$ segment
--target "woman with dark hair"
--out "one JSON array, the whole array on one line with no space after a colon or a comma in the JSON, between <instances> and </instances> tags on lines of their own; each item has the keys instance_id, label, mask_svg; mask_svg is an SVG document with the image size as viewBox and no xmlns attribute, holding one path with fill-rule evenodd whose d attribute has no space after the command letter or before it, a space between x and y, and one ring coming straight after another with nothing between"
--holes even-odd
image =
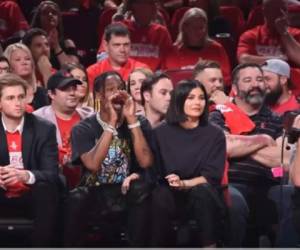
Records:
<instances>
[{"instance_id":1,"label":"woman with dark hair","mask_svg":"<svg viewBox=\"0 0 300 250\"><path fill-rule=\"evenodd\" d=\"M192 218L196 220L199 234L198 238L201 242L201 246L215 246L217 241L217 228L224 208L222 200L218 190L220 186L225 164L225 159L226 147L224 134L220 129L208 123L208 97L202 84L195 80L184 80L179 83L171 94L171 99L169 108L166 117L166 121L154 129L154 138L153 149L156 159L155 165L159 178L158 184L153 192L152 207L152 245L156 247L169 246L172 244L171 232L171 223L174 218L185 220Z\"/></svg>"},{"instance_id":2,"label":"woman with dark hair","mask_svg":"<svg viewBox=\"0 0 300 250\"><path fill-rule=\"evenodd\" d=\"M74 62L78 64L79 60L75 44L72 40L64 38L64 34L63 27L61 11L59 7L55 2L47 0L48 1L42 1L35 10L34 15L32 19L31 26L33 28L40 28L47 32L48 36L49 43L51 48L51 62L53 66L58 69L64 64Z\"/></svg>"}]
</instances>

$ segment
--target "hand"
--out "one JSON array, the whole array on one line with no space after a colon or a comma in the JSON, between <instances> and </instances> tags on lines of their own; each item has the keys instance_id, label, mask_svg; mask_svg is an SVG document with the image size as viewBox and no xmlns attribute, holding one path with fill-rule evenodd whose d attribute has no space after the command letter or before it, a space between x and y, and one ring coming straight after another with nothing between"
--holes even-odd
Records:
<instances>
[{"instance_id":1,"label":"hand","mask_svg":"<svg viewBox=\"0 0 300 250\"><path fill-rule=\"evenodd\" d=\"M129 190L131 181L138 179L139 179L140 176L138 174L134 173L132 174L124 179L124 180L121 187L121 191L124 196L128 191Z\"/></svg>"},{"instance_id":2,"label":"hand","mask_svg":"<svg viewBox=\"0 0 300 250\"><path fill-rule=\"evenodd\" d=\"M58 32L56 28L54 28L48 32L48 40L51 48L54 49L55 54L56 53L60 51L61 49L59 43L59 41Z\"/></svg>"},{"instance_id":3,"label":"hand","mask_svg":"<svg viewBox=\"0 0 300 250\"><path fill-rule=\"evenodd\" d=\"M4 186L11 185L18 182L26 183L28 181L29 177L29 175L27 171L23 169L18 169L13 166L15 165L8 165L6 166L1 168L1 178L4 185Z\"/></svg>"},{"instance_id":4,"label":"hand","mask_svg":"<svg viewBox=\"0 0 300 250\"><path fill-rule=\"evenodd\" d=\"M118 120L118 115L114 107L113 106L113 99L115 99L118 94L119 93L116 93L112 95L108 98L108 102L105 103L105 107L104 107L106 111L107 111L109 116L108 121L108 123L114 127L115 127Z\"/></svg>"},{"instance_id":5,"label":"hand","mask_svg":"<svg viewBox=\"0 0 300 250\"><path fill-rule=\"evenodd\" d=\"M231 101L230 100L230 99L223 91L219 90L215 90L212 94L210 98L211 102L212 101L216 104L224 104Z\"/></svg>"},{"instance_id":6,"label":"hand","mask_svg":"<svg viewBox=\"0 0 300 250\"><path fill-rule=\"evenodd\" d=\"M66 39L64 42L65 48L76 48L76 46L73 40L69 39Z\"/></svg>"},{"instance_id":7,"label":"hand","mask_svg":"<svg viewBox=\"0 0 300 250\"><path fill-rule=\"evenodd\" d=\"M41 55L38 60L37 63L37 67L39 71L42 75L47 74L47 75L51 75L51 72L52 66L50 62L48 57L45 55Z\"/></svg>"},{"instance_id":8,"label":"hand","mask_svg":"<svg viewBox=\"0 0 300 250\"><path fill-rule=\"evenodd\" d=\"M169 174L171 175L168 175L164 178L168 181L169 185L170 186L176 189L180 189L185 185L183 185L184 183L183 182L178 175L174 174Z\"/></svg>"},{"instance_id":9,"label":"hand","mask_svg":"<svg viewBox=\"0 0 300 250\"><path fill-rule=\"evenodd\" d=\"M125 19L123 14L119 13L117 13L113 15L112 20L115 22L120 22L124 20Z\"/></svg>"},{"instance_id":10,"label":"hand","mask_svg":"<svg viewBox=\"0 0 300 250\"><path fill-rule=\"evenodd\" d=\"M6 185L5 187L4 181L2 177L2 170L4 167L5 166L0 166L0 187L6 190Z\"/></svg>"},{"instance_id":11,"label":"hand","mask_svg":"<svg viewBox=\"0 0 300 250\"><path fill-rule=\"evenodd\" d=\"M275 21L275 25L277 32L281 35L283 35L287 33L289 24L288 16L286 12L282 10L281 9L282 16L278 17Z\"/></svg>"},{"instance_id":12,"label":"hand","mask_svg":"<svg viewBox=\"0 0 300 250\"><path fill-rule=\"evenodd\" d=\"M126 98L125 97L125 102L123 108L123 114L126 119L129 125L136 122L136 109L135 104L132 97L125 91L122 91L122 93Z\"/></svg>"},{"instance_id":13,"label":"hand","mask_svg":"<svg viewBox=\"0 0 300 250\"><path fill-rule=\"evenodd\" d=\"M293 125L294 128L299 129L300 129L300 115L297 115L294 120Z\"/></svg>"},{"instance_id":14,"label":"hand","mask_svg":"<svg viewBox=\"0 0 300 250\"><path fill-rule=\"evenodd\" d=\"M258 143L261 143L265 145L266 146L275 146L277 145L275 140L270 136L266 134L257 134L259 135L255 135L255 141L256 139Z\"/></svg>"}]
</instances>

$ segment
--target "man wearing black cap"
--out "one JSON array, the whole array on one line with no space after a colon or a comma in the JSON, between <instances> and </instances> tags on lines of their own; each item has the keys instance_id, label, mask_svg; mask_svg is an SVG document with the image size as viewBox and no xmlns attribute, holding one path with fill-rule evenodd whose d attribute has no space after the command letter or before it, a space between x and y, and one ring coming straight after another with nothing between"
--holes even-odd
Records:
<instances>
[{"instance_id":1,"label":"man wearing black cap","mask_svg":"<svg viewBox=\"0 0 300 250\"><path fill-rule=\"evenodd\" d=\"M72 128L76 124L82 119L86 118L90 114L85 110L77 107L79 100L75 93L77 85L83 83L79 80L74 78L67 72L62 70L57 72L49 78L47 86L49 96L51 100L51 105L43 107L35 111L34 114L43 118L53 123L56 127L56 138L58 143L59 153L59 166L63 167L70 163L71 154L71 150L70 137ZM67 175L68 186L74 186L76 180L72 177ZM64 173L71 169L62 168Z\"/></svg>"}]
</instances>

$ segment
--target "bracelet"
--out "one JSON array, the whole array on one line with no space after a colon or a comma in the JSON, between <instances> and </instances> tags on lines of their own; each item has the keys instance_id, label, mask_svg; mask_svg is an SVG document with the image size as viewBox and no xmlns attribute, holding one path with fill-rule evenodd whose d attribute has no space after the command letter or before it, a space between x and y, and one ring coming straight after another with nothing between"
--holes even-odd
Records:
<instances>
[{"instance_id":1,"label":"bracelet","mask_svg":"<svg viewBox=\"0 0 300 250\"><path fill-rule=\"evenodd\" d=\"M62 48L59 52L55 53L55 56L59 56L60 54L64 53L63 49Z\"/></svg>"},{"instance_id":2,"label":"bracelet","mask_svg":"<svg viewBox=\"0 0 300 250\"><path fill-rule=\"evenodd\" d=\"M113 135L114 131L112 128L108 127L107 127L103 130L106 131L111 132Z\"/></svg>"},{"instance_id":3,"label":"bracelet","mask_svg":"<svg viewBox=\"0 0 300 250\"><path fill-rule=\"evenodd\" d=\"M104 128L104 132L105 131L109 132L113 134L113 136L117 136L118 134L117 130L113 127L112 126L108 126Z\"/></svg>"},{"instance_id":4,"label":"bracelet","mask_svg":"<svg viewBox=\"0 0 300 250\"><path fill-rule=\"evenodd\" d=\"M128 128L131 129L138 127L142 126L141 125L139 121L137 121L137 122L132 124L128 124Z\"/></svg>"}]
</instances>

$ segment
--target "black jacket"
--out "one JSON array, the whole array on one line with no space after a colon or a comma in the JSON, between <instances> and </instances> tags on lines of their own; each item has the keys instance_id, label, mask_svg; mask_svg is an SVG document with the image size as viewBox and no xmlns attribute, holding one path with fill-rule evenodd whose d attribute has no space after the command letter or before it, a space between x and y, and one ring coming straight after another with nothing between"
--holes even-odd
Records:
<instances>
[{"instance_id":1,"label":"black jacket","mask_svg":"<svg viewBox=\"0 0 300 250\"><path fill-rule=\"evenodd\" d=\"M37 182L41 181L54 183L58 183L58 149L56 139L56 129L54 125L47 121L31 114L26 113L25 116L24 126L22 134L22 150L23 164L25 169L29 170L33 173L35 177ZM9 155L6 136L3 125L1 121L1 114L0 117L0 166L4 166L9 164Z\"/></svg>"}]
</instances>

